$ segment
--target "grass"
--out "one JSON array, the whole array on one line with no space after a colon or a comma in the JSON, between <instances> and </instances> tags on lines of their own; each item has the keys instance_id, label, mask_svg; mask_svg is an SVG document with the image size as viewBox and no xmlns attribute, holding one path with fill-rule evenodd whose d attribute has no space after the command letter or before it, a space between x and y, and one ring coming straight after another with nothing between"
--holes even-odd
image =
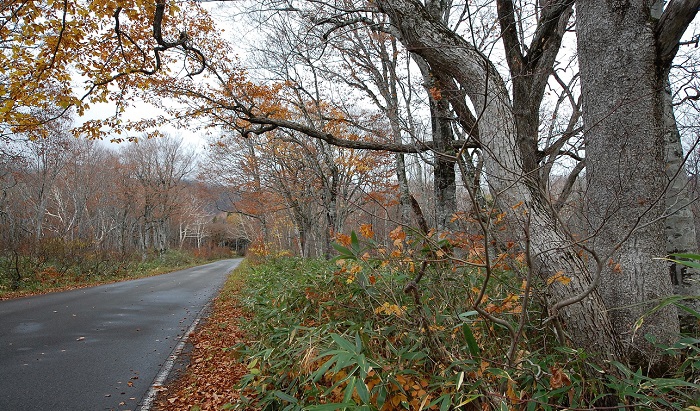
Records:
<instances>
[{"instance_id":1,"label":"grass","mask_svg":"<svg viewBox=\"0 0 700 411\"><path fill-rule=\"evenodd\" d=\"M202 264L217 258L228 257L227 254L201 256L189 251L171 250L159 255L147 255L145 260L142 255L124 255L102 251L87 250L74 247L66 247L62 244L54 244L36 252L0 257L0 300L72 289L157 275Z\"/></svg>"}]
</instances>

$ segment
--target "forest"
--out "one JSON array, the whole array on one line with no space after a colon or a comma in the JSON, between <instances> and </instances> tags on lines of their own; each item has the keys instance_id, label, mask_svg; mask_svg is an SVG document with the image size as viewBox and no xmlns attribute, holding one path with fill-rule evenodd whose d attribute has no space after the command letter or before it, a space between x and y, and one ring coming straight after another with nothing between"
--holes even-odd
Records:
<instances>
[{"instance_id":1,"label":"forest","mask_svg":"<svg viewBox=\"0 0 700 411\"><path fill-rule=\"evenodd\" d=\"M246 253L246 266L236 277L251 343L228 348L246 368L238 399L220 404L225 408L281 410L392 409L663 409L698 410L700 385L700 275L698 181L700 154L699 0L646 1L642 0L473 0L338 0L155 1L7 0L0 5L0 270L0 292L66 275L91 276L114 261L144 261L184 252L209 258ZM202 136L206 147L189 146L185 134Z\"/></svg>"}]
</instances>

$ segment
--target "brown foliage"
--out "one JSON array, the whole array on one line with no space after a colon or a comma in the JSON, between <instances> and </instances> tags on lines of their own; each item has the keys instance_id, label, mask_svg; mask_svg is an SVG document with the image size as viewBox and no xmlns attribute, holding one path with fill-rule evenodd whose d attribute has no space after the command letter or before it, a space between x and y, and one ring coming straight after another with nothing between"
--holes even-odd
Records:
<instances>
[{"instance_id":1,"label":"brown foliage","mask_svg":"<svg viewBox=\"0 0 700 411\"><path fill-rule=\"evenodd\" d=\"M238 320L243 318L243 313L235 298L235 294L224 291L215 301L212 312L204 324L200 325L196 331L189 336L189 342L194 346L189 353L189 365L179 377L160 391L154 407L154 411L179 411L189 409L212 410L220 410L223 405L234 402L239 398L239 392L233 388L248 369L235 358L235 351L229 348L242 341L244 335L238 327Z\"/></svg>"}]
</instances>

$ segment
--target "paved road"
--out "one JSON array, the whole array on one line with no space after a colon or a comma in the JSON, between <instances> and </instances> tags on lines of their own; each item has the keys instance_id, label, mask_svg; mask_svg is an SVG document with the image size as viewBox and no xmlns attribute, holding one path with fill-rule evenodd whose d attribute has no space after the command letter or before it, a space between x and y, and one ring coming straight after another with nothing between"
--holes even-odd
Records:
<instances>
[{"instance_id":1,"label":"paved road","mask_svg":"<svg viewBox=\"0 0 700 411\"><path fill-rule=\"evenodd\" d=\"M157 374L184 333L220 288L231 270L239 264L240 260L225 260L165 275L90 288L0 302L0 410L25 411L54 410L59 411L136 410Z\"/></svg>"}]
</instances>

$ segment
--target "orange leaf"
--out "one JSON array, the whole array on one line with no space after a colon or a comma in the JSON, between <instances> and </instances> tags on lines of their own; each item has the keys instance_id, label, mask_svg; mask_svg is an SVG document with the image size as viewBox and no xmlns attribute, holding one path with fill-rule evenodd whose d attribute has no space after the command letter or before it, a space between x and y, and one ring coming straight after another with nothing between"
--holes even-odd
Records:
<instances>
[{"instance_id":1,"label":"orange leaf","mask_svg":"<svg viewBox=\"0 0 700 411\"><path fill-rule=\"evenodd\" d=\"M561 368L556 367L552 367L550 370L552 374L550 378L550 387L553 389L557 389L562 387L571 385L571 381Z\"/></svg>"},{"instance_id":2,"label":"orange leaf","mask_svg":"<svg viewBox=\"0 0 700 411\"><path fill-rule=\"evenodd\" d=\"M368 239L370 239L374 237L374 233L372 228L372 224L362 224L360 227L359 231L362 236Z\"/></svg>"}]
</instances>

